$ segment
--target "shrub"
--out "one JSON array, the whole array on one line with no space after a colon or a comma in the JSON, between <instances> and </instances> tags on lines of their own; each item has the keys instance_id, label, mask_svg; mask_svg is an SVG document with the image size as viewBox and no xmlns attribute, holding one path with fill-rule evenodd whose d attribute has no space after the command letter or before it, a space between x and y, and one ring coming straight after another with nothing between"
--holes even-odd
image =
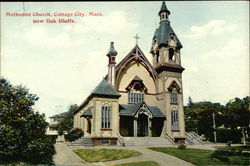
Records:
<instances>
[{"instance_id":1,"label":"shrub","mask_svg":"<svg viewBox=\"0 0 250 166\"><path fill-rule=\"evenodd\" d=\"M232 141L229 141L225 144L229 147L231 147Z\"/></svg>"},{"instance_id":2,"label":"shrub","mask_svg":"<svg viewBox=\"0 0 250 166\"><path fill-rule=\"evenodd\" d=\"M228 143L226 142L231 141L233 143L240 143L241 141L241 135L242 135L240 131L236 130L227 129L221 128L220 128L216 130L217 134L217 141L219 142Z\"/></svg>"},{"instance_id":3,"label":"shrub","mask_svg":"<svg viewBox=\"0 0 250 166\"><path fill-rule=\"evenodd\" d=\"M66 136L65 137L67 140L71 142L83 136L84 134L82 130L83 129L77 128L70 130Z\"/></svg>"},{"instance_id":4,"label":"shrub","mask_svg":"<svg viewBox=\"0 0 250 166\"><path fill-rule=\"evenodd\" d=\"M180 144L178 144L178 149L186 149L186 145L182 143Z\"/></svg>"},{"instance_id":5,"label":"shrub","mask_svg":"<svg viewBox=\"0 0 250 166\"><path fill-rule=\"evenodd\" d=\"M211 155L212 158L215 158L222 161L227 162L229 161L228 156L241 155L242 155L242 150L234 148L235 147L231 147L229 148L220 148L214 151Z\"/></svg>"},{"instance_id":6,"label":"shrub","mask_svg":"<svg viewBox=\"0 0 250 166\"><path fill-rule=\"evenodd\" d=\"M228 156L227 158L228 153L229 152L225 151L225 149L218 149L214 151L211 155L211 157L217 159L221 161L228 162L229 160Z\"/></svg>"}]
</instances>

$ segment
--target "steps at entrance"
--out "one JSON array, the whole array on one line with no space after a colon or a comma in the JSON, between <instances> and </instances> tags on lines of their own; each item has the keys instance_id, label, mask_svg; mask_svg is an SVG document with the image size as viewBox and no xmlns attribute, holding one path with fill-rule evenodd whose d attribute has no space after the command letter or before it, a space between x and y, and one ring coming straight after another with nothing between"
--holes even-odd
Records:
<instances>
[{"instance_id":1,"label":"steps at entrance","mask_svg":"<svg viewBox=\"0 0 250 166\"><path fill-rule=\"evenodd\" d=\"M137 145L146 146L162 146L173 145L169 140L163 137L123 137L123 141L126 147L127 146L139 146Z\"/></svg>"},{"instance_id":2,"label":"steps at entrance","mask_svg":"<svg viewBox=\"0 0 250 166\"><path fill-rule=\"evenodd\" d=\"M185 132L185 136L186 140L185 139L186 144L192 145L195 144L203 144L202 138L196 133L192 131L190 132Z\"/></svg>"},{"instance_id":3,"label":"steps at entrance","mask_svg":"<svg viewBox=\"0 0 250 166\"><path fill-rule=\"evenodd\" d=\"M80 138L74 141L69 143L68 146L88 146L86 147L94 146L93 142L92 142L91 138L83 137Z\"/></svg>"}]
</instances>

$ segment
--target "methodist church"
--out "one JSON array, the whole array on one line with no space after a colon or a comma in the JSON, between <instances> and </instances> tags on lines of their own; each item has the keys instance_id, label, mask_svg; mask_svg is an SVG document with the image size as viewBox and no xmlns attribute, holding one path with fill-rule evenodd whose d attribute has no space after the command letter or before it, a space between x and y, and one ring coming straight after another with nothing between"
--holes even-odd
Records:
<instances>
[{"instance_id":1,"label":"methodist church","mask_svg":"<svg viewBox=\"0 0 250 166\"><path fill-rule=\"evenodd\" d=\"M137 44L126 56L118 54L119 50L116 50L113 42L110 43L110 48L106 54L108 67L107 69L108 73L104 78L74 112L74 128L81 128L84 132L84 137L91 139L95 145L112 144L118 144L120 138L133 137L142 139L151 137L152 139L158 137L175 142L185 142L185 129L183 105L183 97L182 74L184 69L181 65L181 51L182 45L176 34L171 27L169 18L170 12L163 1L159 13L159 26L155 31L152 37L152 43L150 51L153 60L148 60L145 55ZM117 56L125 56L119 63L115 60Z\"/></svg>"}]
</instances>

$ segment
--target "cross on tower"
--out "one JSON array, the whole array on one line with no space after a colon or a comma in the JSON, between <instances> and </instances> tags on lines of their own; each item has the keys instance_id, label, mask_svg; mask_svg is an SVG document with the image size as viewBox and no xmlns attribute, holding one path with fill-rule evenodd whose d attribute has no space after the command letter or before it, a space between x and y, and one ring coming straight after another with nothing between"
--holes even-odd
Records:
<instances>
[{"instance_id":1,"label":"cross on tower","mask_svg":"<svg viewBox=\"0 0 250 166\"><path fill-rule=\"evenodd\" d=\"M136 39L136 45L138 45L138 39L140 39L140 38L137 33L136 36L133 37Z\"/></svg>"}]
</instances>

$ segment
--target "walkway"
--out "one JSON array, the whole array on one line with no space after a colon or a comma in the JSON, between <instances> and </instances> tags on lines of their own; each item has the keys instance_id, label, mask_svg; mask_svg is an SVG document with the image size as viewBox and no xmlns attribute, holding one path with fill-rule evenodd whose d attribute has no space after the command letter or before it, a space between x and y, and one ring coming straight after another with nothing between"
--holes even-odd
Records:
<instances>
[{"instance_id":1,"label":"walkway","mask_svg":"<svg viewBox=\"0 0 250 166\"><path fill-rule=\"evenodd\" d=\"M56 165L61 165L59 166L67 165L71 165L102 166L106 166L111 164L120 163L124 163L140 161L154 161L159 163L160 165L165 166L191 166L192 164L182 160L173 156L169 155L163 153L150 150L143 146L128 146L124 147L116 146L106 146L88 147L85 148L100 148L121 149L128 149L137 151L141 153L141 155L137 157L133 157L126 159L111 161L106 162L90 163L86 162L76 155L71 149L84 148L86 147L70 147L68 146L64 143L57 143L56 145L56 149L57 153L54 157L54 161Z\"/></svg>"}]
</instances>

